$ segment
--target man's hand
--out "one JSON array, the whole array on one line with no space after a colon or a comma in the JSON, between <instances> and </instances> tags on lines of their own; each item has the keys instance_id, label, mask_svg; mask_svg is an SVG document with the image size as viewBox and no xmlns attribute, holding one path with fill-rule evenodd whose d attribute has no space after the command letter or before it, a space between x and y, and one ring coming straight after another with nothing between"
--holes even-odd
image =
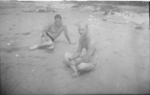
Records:
<instances>
[{"instance_id":1,"label":"man's hand","mask_svg":"<svg viewBox=\"0 0 150 95\"><path fill-rule=\"evenodd\" d=\"M76 59L74 53L70 59L72 60L75 60Z\"/></svg>"},{"instance_id":2,"label":"man's hand","mask_svg":"<svg viewBox=\"0 0 150 95\"><path fill-rule=\"evenodd\" d=\"M45 31L42 31L42 34L46 42L47 41L49 40L49 39L46 34Z\"/></svg>"},{"instance_id":3,"label":"man's hand","mask_svg":"<svg viewBox=\"0 0 150 95\"><path fill-rule=\"evenodd\" d=\"M90 59L90 57L87 57L87 56L83 58L84 63L85 62L88 62Z\"/></svg>"}]
</instances>

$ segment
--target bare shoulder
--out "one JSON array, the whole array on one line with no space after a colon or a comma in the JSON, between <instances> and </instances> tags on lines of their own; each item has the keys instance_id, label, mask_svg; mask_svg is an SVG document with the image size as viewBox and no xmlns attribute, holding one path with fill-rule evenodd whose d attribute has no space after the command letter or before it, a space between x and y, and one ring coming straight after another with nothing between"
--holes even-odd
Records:
<instances>
[{"instance_id":1,"label":"bare shoulder","mask_svg":"<svg viewBox=\"0 0 150 95\"><path fill-rule=\"evenodd\" d=\"M50 23L49 23L45 26L46 30L48 28L50 28L54 25Z\"/></svg>"},{"instance_id":2,"label":"bare shoulder","mask_svg":"<svg viewBox=\"0 0 150 95\"><path fill-rule=\"evenodd\" d=\"M43 29L45 32L49 31L50 27L51 29L51 24L48 23L48 24L43 27Z\"/></svg>"}]
</instances>

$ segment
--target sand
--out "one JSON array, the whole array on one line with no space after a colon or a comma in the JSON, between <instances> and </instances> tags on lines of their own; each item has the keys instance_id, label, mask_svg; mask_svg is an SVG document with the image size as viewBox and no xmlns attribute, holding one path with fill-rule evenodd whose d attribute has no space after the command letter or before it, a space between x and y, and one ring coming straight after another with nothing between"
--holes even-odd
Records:
<instances>
[{"instance_id":1,"label":"sand","mask_svg":"<svg viewBox=\"0 0 150 95\"><path fill-rule=\"evenodd\" d=\"M106 16L102 15L103 12L82 11L71 8L72 4L66 4L58 2L45 3L39 2L41 3L30 2L32 3L22 2L13 3L5 2L0 2L0 56L1 78L1 90L4 94L9 95L29 95L34 94L38 95L49 94L108 94L142 94L149 93L150 85L150 78L149 73L150 69L149 54L149 17L148 13L136 14L138 13L130 13L129 12L130 16L124 14L116 13L113 15L110 14ZM80 76L76 78L72 78L71 76L73 72L70 68L65 65L64 58L64 54L67 52L74 53L77 48L78 44L72 45L69 44L63 33L61 34L59 38L55 40L55 50L48 50L45 48L39 49L32 51L28 51L28 48L40 42L41 30L49 23L54 22L54 15L58 13L61 14L63 18L63 22L67 25L70 38L73 43L78 43L79 36L77 28L75 24L85 19L90 21L90 28L92 32L92 36L97 42L97 47L99 51L99 57L98 64L97 68L93 71L84 73ZM45 6L50 5L52 7L47 10ZM61 5L59 8L58 4Z\"/></svg>"}]
</instances>

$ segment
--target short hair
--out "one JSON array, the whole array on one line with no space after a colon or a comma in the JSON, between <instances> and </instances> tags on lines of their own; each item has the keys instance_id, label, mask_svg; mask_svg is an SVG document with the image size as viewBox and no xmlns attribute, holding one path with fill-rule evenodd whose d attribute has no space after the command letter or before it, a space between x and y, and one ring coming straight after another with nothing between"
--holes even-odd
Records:
<instances>
[{"instance_id":1,"label":"short hair","mask_svg":"<svg viewBox=\"0 0 150 95\"><path fill-rule=\"evenodd\" d=\"M54 16L54 20L55 19L59 18L62 19L61 15L57 14Z\"/></svg>"}]
</instances>

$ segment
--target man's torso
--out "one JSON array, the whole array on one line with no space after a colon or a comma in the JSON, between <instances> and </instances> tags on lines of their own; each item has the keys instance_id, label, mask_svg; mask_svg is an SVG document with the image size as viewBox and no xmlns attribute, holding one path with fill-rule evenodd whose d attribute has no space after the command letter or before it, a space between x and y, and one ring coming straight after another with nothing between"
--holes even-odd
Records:
<instances>
[{"instance_id":1,"label":"man's torso","mask_svg":"<svg viewBox=\"0 0 150 95\"><path fill-rule=\"evenodd\" d=\"M64 29L64 25L62 25L59 27L58 28L55 24L51 24L53 25L49 26L50 27L48 32L47 30L48 34L49 32L50 34L54 39L58 37L62 32Z\"/></svg>"},{"instance_id":2,"label":"man's torso","mask_svg":"<svg viewBox=\"0 0 150 95\"><path fill-rule=\"evenodd\" d=\"M85 48L86 49L86 53L85 56L88 52L92 51L92 54L90 55L92 60L93 56L94 58L96 54L95 50L96 52L96 46L94 41L86 42L88 41L82 40L81 39L81 43L84 49Z\"/></svg>"}]
</instances>

